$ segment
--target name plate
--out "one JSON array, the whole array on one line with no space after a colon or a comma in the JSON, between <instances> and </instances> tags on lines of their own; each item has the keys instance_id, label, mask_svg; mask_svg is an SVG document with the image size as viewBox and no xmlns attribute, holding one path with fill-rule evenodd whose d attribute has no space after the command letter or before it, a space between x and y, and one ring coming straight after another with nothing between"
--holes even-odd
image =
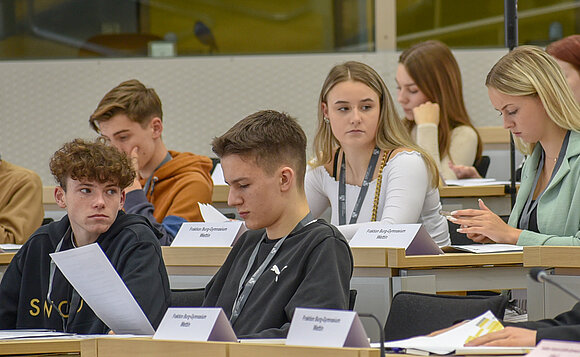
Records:
<instances>
[{"instance_id":1,"label":"name plate","mask_svg":"<svg viewBox=\"0 0 580 357\"><path fill-rule=\"evenodd\" d=\"M361 322L356 312L351 311L324 309L296 308L290 326L286 341L287 345L319 346L328 347L355 347L359 348L370 347L368 339Z\"/></svg>"},{"instance_id":2,"label":"name plate","mask_svg":"<svg viewBox=\"0 0 580 357\"><path fill-rule=\"evenodd\" d=\"M423 255L444 254L433 240L422 224L382 224L373 222L364 225L359 228L349 243L351 247L374 247L397 248L406 248L406 255Z\"/></svg>"},{"instance_id":3,"label":"name plate","mask_svg":"<svg viewBox=\"0 0 580 357\"><path fill-rule=\"evenodd\" d=\"M243 222L241 221L229 221L227 222L189 222L183 223L171 245L172 247L201 246L224 247L230 247L240 232Z\"/></svg>"},{"instance_id":4,"label":"name plate","mask_svg":"<svg viewBox=\"0 0 580 357\"><path fill-rule=\"evenodd\" d=\"M233 330L229 321L221 308L169 308L163 318L156 332L152 339L175 340L198 341L215 341L236 342L237 338Z\"/></svg>"},{"instance_id":5,"label":"name plate","mask_svg":"<svg viewBox=\"0 0 580 357\"><path fill-rule=\"evenodd\" d=\"M535 357L571 357L580 355L580 343L578 342L563 341L549 340L542 340L536 347L535 349L526 356Z\"/></svg>"}]
</instances>

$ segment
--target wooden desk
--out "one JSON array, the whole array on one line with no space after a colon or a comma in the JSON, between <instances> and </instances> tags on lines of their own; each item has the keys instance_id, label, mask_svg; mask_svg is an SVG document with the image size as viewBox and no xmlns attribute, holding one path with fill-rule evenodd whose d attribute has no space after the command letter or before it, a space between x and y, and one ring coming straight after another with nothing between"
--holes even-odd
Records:
<instances>
[{"instance_id":1,"label":"wooden desk","mask_svg":"<svg viewBox=\"0 0 580 357\"><path fill-rule=\"evenodd\" d=\"M529 267L541 267L549 269L547 273L552 274L551 278L576 293L580 295L580 247L576 246L531 246L529 247L524 247L524 266ZM559 289L549 284L535 282L531 279L528 279L528 299L527 306L529 319L534 320L553 317L562 312L569 310L577 301Z\"/></svg>"},{"instance_id":2,"label":"wooden desk","mask_svg":"<svg viewBox=\"0 0 580 357\"><path fill-rule=\"evenodd\" d=\"M0 356L13 356L23 354L30 356L37 356L49 354L53 356L110 357L154 357L165 356L178 357L201 356L224 357L269 357L273 356L282 357L292 357L296 356L305 357L379 357L379 350L367 348L338 348L278 345L272 344L178 341L154 340L147 337L141 338L96 338L72 340L45 339L31 340L14 340L0 341Z\"/></svg>"},{"instance_id":3,"label":"wooden desk","mask_svg":"<svg viewBox=\"0 0 580 357\"><path fill-rule=\"evenodd\" d=\"M339 348L319 347L297 346L274 345L243 343L229 345L229 357L270 357L274 356L279 357L379 357L380 354L378 349L363 348Z\"/></svg>"},{"instance_id":4,"label":"wooden desk","mask_svg":"<svg viewBox=\"0 0 580 357\"><path fill-rule=\"evenodd\" d=\"M393 295L400 291L413 291L429 293L464 291L515 289L523 289L527 288L526 276L529 269L523 266L523 253L506 253L484 254L458 253L447 253L443 255L418 256L406 256L404 249L388 249L388 265L392 270Z\"/></svg>"},{"instance_id":5,"label":"wooden desk","mask_svg":"<svg viewBox=\"0 0 580 357\"><path fill-rule=\"evenodd\" d=\"M506 193L506 185L488 185L486 186L443 186L439 188L442 206L444 210L451 211L459 209L478 208L478 199L482 198L487 206L494 212L499 215L509 215L511 211L511 202L510 195Z\"/></svg>"},{"instance_id":6,"label":"wooden desk","mask_svg":"<svg viewBox=\"0 0 580 357\"><path fill-rule=\"evenodd\" d=\"M0 341L0 356L13 356L17 355L38 356L45 355L50 353L50 357L61 356L81 356L81 346L82 340L33 340L27 339L25 340L6 340ZM87 355L91 356L89 351ZM82 354L83 357L86 354Z\"/></svg>"},{"instance_id":7,"label":"wooden desk","mask_svg":"<svg viewBox=\"0 0 580 357\"><path fill-rule=\"evenodd\" d=\"M206 275L213 276L221 266L225 260L231 249L230 247L167 247L163 246L162 250L164 261L169 275Z\"/></svg>"}]
</instances>

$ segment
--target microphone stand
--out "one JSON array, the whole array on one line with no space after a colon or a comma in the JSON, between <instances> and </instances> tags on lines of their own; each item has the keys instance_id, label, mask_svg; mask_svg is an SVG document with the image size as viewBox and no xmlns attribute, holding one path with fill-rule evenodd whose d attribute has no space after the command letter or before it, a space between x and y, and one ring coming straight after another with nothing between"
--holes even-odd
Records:
<instances>
[{"instance_id":1,"label":"microphone stand","mask_svg":"<svg viewBox=\"0 0 580 357\"><path fill-rule=\"evenodd\" d=\"M513 50L518 44L518 29L517 6L517 0L504 0L504 22L505 44L509 51ZM512 133L510 131L510 184L508 189L511 200L511 207L513 208L515 204L516 194L516 180L515 145Z\"/></svg>"},{"instance_id":2,"label":"microphone stand","mask_svg":"<svg viewBox=\"0 0 580 357\"><path fill-rule=\"evenodd\" d=\"M383 327L378 319L375 315L369 313L365 313L357 312L358 316L361 317L370 318L376 321L377 324L379 328L380 342L380 355L381 357L385 357L385 353L384 340L385 340Z\"/></svg>"}]
</instances>

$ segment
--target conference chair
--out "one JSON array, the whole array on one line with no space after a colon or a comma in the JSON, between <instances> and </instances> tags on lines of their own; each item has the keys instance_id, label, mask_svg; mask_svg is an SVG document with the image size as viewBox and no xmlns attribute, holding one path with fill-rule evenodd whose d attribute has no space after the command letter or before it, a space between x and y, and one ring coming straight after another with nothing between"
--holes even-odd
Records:
<instances>
[{"instance_id":1,"label":"conference chair","mask_svg":"<svg viewBox=\"0 0 580 357\"><path fill-rule=\"evenodd\" d=\"M474 162L474 166L476 170L477 170L481 177L485 178L490 164L490 157L486 155L483 155L478 159Z\"/></svg>"},{"instance_id":2,"label":"conference chair","mask_svg":"<svg viewBox=\"0 0 580 357\"><path fill-rule=\"evenodd\" d=\"M398 293L394 296L384 329L386 341L398 340L421 335L425 335L437 330L451 326L457 322L479 316L489 310L499 319L503 319L508 300L507 296L502 295L488 296L477 296L473 295L461 296L427 294L403 291Z\"/></svg>"},{"instance_id":3,"label":"conference chair","mask_svg":"<svg viewBox=\"0 0 580 357\"><path fill-rule=\"evenodd\" d=\"M355 306L357 294L357 290L355 289L350 289L349 294L349 304L348 309L352 311L353 311Z\"/></svg>"},{"instance_id":4,"label":"conference chair","mask_svg":"<svg viewBox=\"0 0 580 357\"><path fill-rule=\"evenodd\" d=\"M193 288L191 289L171 289L171 307L201 307L203 303L205 292L205 288Z\"/></svg>"}]
</instances>

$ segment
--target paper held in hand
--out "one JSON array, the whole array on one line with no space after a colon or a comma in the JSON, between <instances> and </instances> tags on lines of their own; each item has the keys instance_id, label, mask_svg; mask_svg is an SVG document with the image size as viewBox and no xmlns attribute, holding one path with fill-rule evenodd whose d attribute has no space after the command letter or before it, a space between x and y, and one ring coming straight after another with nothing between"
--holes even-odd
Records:
<instances>
[{"instance_id":1,"label":"paper held in hand","mask_svg":"<svg viewBox=\"0 0 580 357\"><path fill-rule=\"evenodd\" d=\"M102 321L117 334L153 335L155 331L143 311L98 244L94 243L85 246L49 254L58 268L82 298Z\"/></svg>"},{"instance_id":2,"label":"paper held in hand","mask_svg":"<svg viewBox=\"0 0 580 357\"><path fill-rule=\"evenodd\" d=\"M406 255L430 255L443 254L443 252L432 239L422 224L383 224L379 222L372 222L363 225L360 227L349 243L351 247L374 247L397 248L406 248Z\"/></svg>"},{"instance_id":3,"label":"paper held in hand","mask_svg":"<svg viewBox=\"0 0 580 357\"><path fill-rule=\"evenodd\" d=\"M458 349L464 349L464 344L475 338L496 331L503 329L503 326L490 310L487 312L467 322L452 329L435 336L421 336L402 340L386 342L385 345L386 348L397 348L417 350L438 354L447 354L453 352ZM377 347L378 345L373 344L373 347Z\"/></svg>"},{"instance_id":4,"label":"paper held in hand","mask_svg":"<svg viewBox=\"0 0 580 357\"><path fill-rule=\"evenodd\" d=\"M172 247L197 246L226 247L232 246L235 242L247 229L243 221L231 221L220 212L216 208L209 204L198 203L205 222L189 222L183 223L171 245Z\"/></svg>"},{"instance_id":5,"label":"paper held in hand","mask_svg":"<svg viewBox=\"0 0 580 357\"><path fill-rule=\"evenodd\" d=\"M296 308L291 323L286 341L286 345L318 346L330 347L370 347L366 333L356 312L351 311L324 309Z\"/></svg>"},{"instance_id":6,"label":"paper held in hand","mask_svg":"<svg viewBox=\"0 0 580 357\"><path fill-rule=\"evenodd\" d=\"M169 308L163 318L153 338L154 339L197 341L213 341L236 342L237 339L229 321L221 308L215 307L196 308L192 307L180 308Z\"/></svg>"}]
</instances>

